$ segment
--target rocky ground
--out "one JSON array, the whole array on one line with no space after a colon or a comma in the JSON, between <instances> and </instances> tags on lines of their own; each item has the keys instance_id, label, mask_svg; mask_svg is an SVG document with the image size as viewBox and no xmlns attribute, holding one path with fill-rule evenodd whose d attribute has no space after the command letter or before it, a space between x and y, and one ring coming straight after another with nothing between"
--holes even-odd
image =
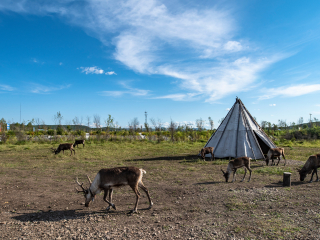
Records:
<instances>
[{"instance_id":1,"label":"rocky ground","mask_svg":"<svg viewBox=\"0 0 320 240\"><path fill-rule=\"evenodd\" d=\"M225 183L220 168L226 168L226 164L221 165L207 164L191 165L185 164L180 161L156 161L146 162L144 168L148 172L144 177L144 182L149 191L154 204L153 209L147 210L148 202L145 194L141 191L141 197L138 208L139 214L130 214L129 210L133 208L135 200L135 195L129 187L115 189L114 200L117 210L106 211L107 204L102 200L102 196L97 196L95 202L91 204L89 208L85 208L83 196L75 192L74 175L63 179L45 173L41 176L31 177L21 170L14 170L10 173L0 175L0 239L162 239L320 239L320 182L307 183L299 181L298 173L292 172L292 187L282 187L282 176L271 173L258 173L259 169L263 168L263 162L252 163L253 174L251 182L239 182L242 173L238 173L238 180L234 183ZM289 168L294 169L302 163L297 161L288 161Z\"/></svg>"}]
</instances>

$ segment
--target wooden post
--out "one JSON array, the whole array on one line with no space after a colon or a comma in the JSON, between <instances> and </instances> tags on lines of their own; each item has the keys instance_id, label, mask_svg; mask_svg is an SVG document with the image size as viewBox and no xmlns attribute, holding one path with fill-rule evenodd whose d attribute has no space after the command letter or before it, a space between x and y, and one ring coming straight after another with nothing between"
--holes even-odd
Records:
<instances>
[{"instance_id":1,"label":"wooden post","mask_svg":"<svg viewBox=\"0 0 320 240\"><path fill-rule=\"evenodd\" d=\"M284 172L283 175L283 186L291 187L291 173L289 172Z\"/></svg>"}]
</instances>

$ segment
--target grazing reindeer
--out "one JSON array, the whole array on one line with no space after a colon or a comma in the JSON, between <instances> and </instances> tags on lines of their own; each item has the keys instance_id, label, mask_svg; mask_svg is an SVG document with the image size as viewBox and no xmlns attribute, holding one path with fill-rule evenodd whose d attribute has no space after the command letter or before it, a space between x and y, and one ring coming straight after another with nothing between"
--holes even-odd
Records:
<instances>
[{"instance_id":1,"label":"grazing reindeer","mask_svg":"<svg viewBox=\"0 0 320 240\"><path fill-rule=\"evenodd\" d=\"M250 173L250 176L248 182L251 180L251 175L252 171L250 168L250 162L251 158L247 157L240 157L233 160L229 161L228 168L227 166L227 170L225 173L221 168L221 170L223 173L227 183L231 172L233 171L233 178L232 182L236 181L235 180L236 174L237 169L241 167L245 167L245 171L243 179L240 181L243 182L244 180L248 169Z\"/></svg>"},{"instance_id":2,"label":"grazing reindeer","mask_svg":"<svg viewBox=\"0 0 320 240\"><path fill-rule=\"evenodd\" d=\"M204 147L206 148L202 148L199 153L204 161L205 161L205 155L211 153L211 162L213 158L214 161L215 159L213 152L213 149L215 148L211 147Z\"/></svg>"},{"instance_id":3,"label":"grazing reindeer","mask_svg":"<svg viewBox=\"0 0 320 240\"><path fill-rule=\"evenodd\" d=\"M320 166L320 154L315 154L317 155L311 155L306 162L302 168L303 169L298 170L298 171L300 175L300 181L304 181L305 177L312 172L311 178L309 182L310 183L312 182L313 176L315 172L317 178L316 181L317 183L319 180L317 172L317 168L319 168Z\"/></svg>"},{"instance_id":4,"label":"grazing reindeer","mask_svg":"<svg viewBox=\"0 0 320 240\"><path fill-rule=\"evenodd\" d=\"M75 140L75 144L74 142L73 147L77 146L78 148L78 144L83 144L83 148L85 145L85 140Z\"/></svg>"},{"instance_id":5,"label":"grazing reindeer","mask_svg":"<svg viewBox=\"0 0 320 240\"><path fill-rule=\"evenodd\" d=\"M56 155L57 154L62 150L64 155L64 150L69 150L71 151L71 155L70 156L72 155L72 151L74 151L74 156L75 154L75 150L73 148L73 143L62 143L64 144L60 144L57 149L53 149L52 147L52 149Z\"/></svg>"},{"instance_id":6,"label":"grazing reindeer","mask_svg":"<svg viewBox=\"0 0 320 240\"><path fill-rule=\"evenodd\" d=\"M275 165L274 158L278 158L278 162L277 165L279 164L280 160L280 156L282 155L285 161L284 166L286 165L286 161L284 153L284 148L270 148L267 154L266 161L266 165L270 164L269 163L270 158L272 161L272 165Z\"/></svg>"},{"instance_id":7,"label":"grazing reindeer","mask_svg":"<svg viewBox=\"0 0 320 240\"><path fill-rule=\"evenodd\" d=\"M136 195L136 201L134 209L131 212L136 214L138 202L140 195L138 188L139 187L145 192L149 200L149 210L153 205L148 190L143 184L142 179L143 173L146 173L146 171L140 168L134 167L115 167L117 168L101 169L98 173L92 183L90 179L87 175L90 184L89 189L84 189L83 184L80 184L76 178L76 182L82 189L81 191L77 190L79 192L83 192L85 197L85 206L88 207L91 200L93 201L95 196L104 190L104 195L103 200L109 204L107 211L111 207L116 209L115 205L112 202L112 196L113 188L128 185L132 188ZM109 193L109 201L107 199Z\"/></svg>"}]
</instances>

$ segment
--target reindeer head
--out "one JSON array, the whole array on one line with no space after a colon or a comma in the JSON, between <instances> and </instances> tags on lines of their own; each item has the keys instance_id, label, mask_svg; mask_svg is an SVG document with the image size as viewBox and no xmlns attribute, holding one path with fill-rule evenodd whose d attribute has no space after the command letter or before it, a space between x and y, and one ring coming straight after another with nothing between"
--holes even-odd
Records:
<instances>
[{"instance_id":1,"label":"reindeer head","mask_svg":"<svg viewBox=\"0 0 320 240\"><path fill-rule=\"evenodd\" d=\"M224 172L221 168L221 172L222 171L224 176L226 180L227 183L230 175L230 173L228 172Z\"/></svg>"},{"instance_id":2,"label":"reindeer head","mask_svg":"<svg viewBox=\"0 0 320 240\"><path fill-rule=\"evenodd\" d=\"M298 171L300 175L300 181L304 181L304 180L306 177L308 173L307 171L304 171L302 169L298 170ZM311 173L311 172L312 171L308 172Z\"/></svg>"},{"instance_id":3,"label":"reindeer head","mask_svg":"<svg viewBox=\"0 0 320 240\"><path fill-rule=\"evenodd\" d=\"M51 147L52 152L56 154L57 154L61 151L60 150L52 148Z\"/></svg>"},{"instance_id":4,"label":"reindeer head","mask_svg":"<svg viewBox=\"0 0 320 240\"><path fill-rule=\"evenodd\" d=\"M88 175L87 176L88 180L90 184L89 188L87 188L87 189L83 187L83 183L80 184L78 181L78 178L76 178L76 182L82 189L83 190L78 190L77 188L75 189L79 192L77 193L83 192L85 197L85 206L88 207L92 199L93 202L94 200L95 194L94 196L90 189L91 183L92 183Z\"/></svg>"}]
</instances>

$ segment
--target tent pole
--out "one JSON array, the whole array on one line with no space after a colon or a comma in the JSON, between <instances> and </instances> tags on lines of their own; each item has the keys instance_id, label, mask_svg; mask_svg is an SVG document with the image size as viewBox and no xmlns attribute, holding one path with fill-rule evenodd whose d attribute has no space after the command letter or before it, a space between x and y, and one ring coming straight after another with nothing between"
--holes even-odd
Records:
<instances>
[{"instance_id":1,"label":"tent pole","mask_svg":"<svg viewBox=\"0 0 320 240\"><path fill-rule=\"evenodd\" d=\"M245 116L246 120L248 124L254 139L259 148L260 152L262 154L264 161L265 159L265 158L260 146L257 140L253 130L250 125L246 115ZM256 121L255 123L257 124Z\"/></svg>"},{"instance_id":2,"label":"tent pole","mask_svg":"<svg viewBox=\"0 0 320 240\"><path fill-rule=\"evenodd\" d=\"M256 157L254 152L252 146L248 132L247 127L247 125L249 125L246 118L245 114L243 113L244 111L242 108L242 104L240 104L240 108L242 113L244 116L246 131L247 133L250 146L252 152L255 160L256 162ZM250 129L250 126L249 127Z\"/></svg>"},{"instance_id":3,"label":"tent pole","mask_svg":"<svg viewBox=\"0 0 320 240\"><path fill-rule=\"evenodd\" d=\"M241 109L240 103L237 97L237 101L239 104L239 111L238 120L238 124L236 134L236 156L234 157L238 157L237 151L238 147L238 136L239 126L241 114L241 112L240 114L241 110L240 107Z\"/></svg>"}]
</instances>

